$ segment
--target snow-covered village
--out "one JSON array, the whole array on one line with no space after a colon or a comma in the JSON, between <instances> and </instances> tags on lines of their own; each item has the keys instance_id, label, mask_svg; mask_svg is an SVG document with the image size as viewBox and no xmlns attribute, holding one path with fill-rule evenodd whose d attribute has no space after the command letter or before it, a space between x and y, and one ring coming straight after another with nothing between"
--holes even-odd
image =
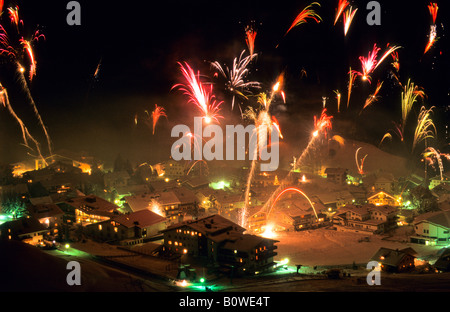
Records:
<instances>
[{"instance_id":1,"label":"snow-covered village","mask_svg":"<svg viewBox=\"0 0 450 312\"><path fill-rule=\"evenodd\" d=\"M239 2L237 11L211 2L162 4L161 15L150 21L137 9L135 19L112 32L108 24L119 8L109 6L110 14L99 14L104 8L99 4L71 1L71 6L54 8L54 14L37 4L0 0L0 119L2 152L0 156L0 291L5 292L175 292L179 293L278 292L423 292L450 291L450 152L448 122L450 118L449 60L444 26L449 4L422 1L410 6L413 22L403 13L404 7L396 1L377 2L336 0L326 2L285 1L276 8ZM392 21L398 19L416 31L407 32ZM188 307L189 298L175 303ZM221 11L227 19L210 13ZM378 26L377 12L383 12Z\"/></svg>"}]
</instances>

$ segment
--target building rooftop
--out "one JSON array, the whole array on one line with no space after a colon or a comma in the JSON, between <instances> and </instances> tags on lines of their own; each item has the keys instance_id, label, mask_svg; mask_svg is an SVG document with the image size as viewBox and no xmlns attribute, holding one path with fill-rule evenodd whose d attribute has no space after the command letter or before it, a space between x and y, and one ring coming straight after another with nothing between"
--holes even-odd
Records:
<instances>
[{"instance_id":1,"label":"building rooftop","mask_svg":"<svg viewBox=\"0 0 450 312\"><path fill-rule=\"evenodd\" d=\"M206 236L210 239L216 242L220 242L228 239L232 239L237 237L243 233L246 229L231 221L221 216L217 215L212 215L196 220L190 220L181 222L170 226L161 232L170 231L176 229L182 228L186 226L196 231L201 233Z\"/></svg>"},{"instance_id":2,"label":"building rooftop","mask_svg":"<svg viewBox=\"0 0 450 312\"><path fill-rule=\"evenodd\" d=\"M36 205L32 205L28 207L28 211L29 211L31 215L37 219L46 218L61 215L65 214L64 213L56 204L40 204Z\"/></svg>"},{"instance_id":3,"label":"building rooftop","mask_svg":"<svg viewBox=\"0 0 450 312\"><path fill-rule=\"evenodd\" d=\"M395 250L387 248L381 247L371 258L370 260L373 260L381 263L385 265L394 266L395 266L399 265L404 257L408 255L414 256L416 254L414 250L410 248L399 250Z\"/></svg>"},{"instance_id":4,"label":"building rooftop","mask_svg":"<svg viewBox=\"0 0 450 312\"><path fill-rule=\"evenodd\" d=\"M446 228L450 228L450 211L439 211L435 212L428 212L423 214L416 217L413 224L417 224L421 222L428 222L445 227Z\"/></svg>"},{"instance_id":5,"label":"building rooftop","mask_svg":"<svg viewBox=\"0 0 450 312\"><path fill-rule=\"evenodd\" d=\"M278 242L277 240L266 238L260 236L249 234L242 234L234 240L227 241L222 248L232 250L242 251L245 252L249 252L259 245L263 242Z\"/></svg>"},{"instance_id":6,"label":"building rooftop","mask_svg":"<svg viewBox=\"0 0 450 312\"><path fill-rule=\"evenodd\" d=\"M133 212L128 214L116 216L112 217L111 220L121 224L126 227L129 228L136 226L142 228L150 226L158 223L165 222L167 219L149 210L140 210L142 211Z\"/></svg>"}]
</instances>

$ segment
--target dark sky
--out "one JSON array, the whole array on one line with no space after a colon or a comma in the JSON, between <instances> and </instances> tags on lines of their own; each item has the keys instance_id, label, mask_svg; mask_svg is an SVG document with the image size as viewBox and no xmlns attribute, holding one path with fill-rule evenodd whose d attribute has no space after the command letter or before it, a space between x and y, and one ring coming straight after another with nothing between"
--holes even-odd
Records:
<instances>
[{"instance_id":1,"label":"dark sky","mask_svg":"<svg viewBox=\"0 0 450 312\"><path fill-rule=\"evenodd\" d=\"M185 103L185 99L178 91L170 90L181 78L177 62L186 61L206 75L212 75L207 61L218 61L229 64L246 48L244 27L254 20L258 32L255 43L258 60L251 67L250 78L261 82L265 88L270 88L280 72L285 71L288 101L283 111L275 111L287 136L287 140L294 144L309 133L314 115L319 115L322 107L321 96L329 97L329 112L335 116L337 132L340 124L357 120L357 137L376 144L389 128L392 120L398 120L400 115L400 89L393 87L387 79L381 100L362 115L358 115L366 97L372 92L376 82L371 85L356 82L349 111L337 115L333 90L339 89L345 100L349 67L361 71L359 56L366 56L375 43L384 50L387 43L400 46L400 79L404 84L408 78L424 88L428 96L425 103L428 107L449 105L450 80L447 31L449 14L449 4L440 0L437 22L439 39L435 46L427 55L423 56L430 24L430 18L427 7L429 1L380 1L382 10L381 26L369 26L366 22L366 0L351 1L359 9L348 34L344 38L342 19L333 27L334 13L338 1L326 0L320 1L321 7L315 7L323 22L319 24L309 22L295 28L284 37L285 32L299 12L312 1L290 1L135 1L131 2L93 1L81 1L81 26L70 26L66 24L67 1L58 0L36 1L6 1L5 8L13 3L18 4L20 16L24 23L22 30L24 36L30 36L37 28L47 37L35 44L37 74L30 85L31 92L52 138L54 149L85 150L109 162L120 153L134 162L159 161L168 156L173 139L169 138L171 126L180 123L190 124L196 109ZM44 147L45 141L8 61L1 62L1 80L10 92L11 102ZM3 108L0 115L3 130L0 137L4 150L2 161L20 160L26 156L26 150L21 144L20 128ZM152 110L155 103L166 108L170 120L161 120L155 137L144 124L134 125L134 115L144 116L144 110ZM229 95L219 82L215 87L217 97L224 102L223 113L238 117L238 110L231 111ZM386 80L390 68L390 57L375 72L373 80ZM11 28L5 12L1 20L6 30ZM92 77L101 59L101 65L97 80ZM302 67L308 73L307 78L301 78Z\"/></svg>"}]
</instances>

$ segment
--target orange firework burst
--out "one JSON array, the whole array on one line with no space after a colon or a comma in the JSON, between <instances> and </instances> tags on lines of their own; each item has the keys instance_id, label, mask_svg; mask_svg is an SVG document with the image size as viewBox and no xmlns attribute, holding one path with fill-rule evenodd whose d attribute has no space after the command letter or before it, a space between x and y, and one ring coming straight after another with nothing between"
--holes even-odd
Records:
<instances>
[{"instance_id":1,"label":"orange firework burst","mask_svg":"<svg viewBox=\"0 0 450 312\"><path fill-rule=\"evenodd\" d=\"M213 88L211 84L209 90L205 86L199 79L199 73L196 75L191 67L186 63L184 67L183 64L179 63L183 75L186 80L187 85L180 84L176 84L173 88L179 87L189 98L188 102L194 104L203 114L203 118L206 123L209 123L213 120L217 122L219 118L223 118L223 116L219 115L220 106L223 102L217 102L214 95L212 94Z\"/></svg>"},{"instance_id":2,"label":"orange firework burst","mask_svg":"<svg viewBox=\"0 0 450 312\"><path fill-rule=\"evenodd\" d=\"M37 40L41 37L45 39L45 36L36 31L36 32L31 40L29 41L22 38L19 40L24 49L27 53L30 60L30 66L29 79L32 80L36 73L36 61L34 55L34 53L32 47L31 42Z\"/></svg>"},{"instance_id":3,"label":"orange firework burst","mask_svg":"<svg viewBox=\"0 0 450 312\"><path fill-rule=\"evenodd\" d=\"M19 19L19 15L18 11L19 9L17 5L16 7L12 8L12 7L7 9L9 14L10 19L12 24L16 26L17 31L19 31L18 27L20 26L18 25L23 23L22 20Z\"/></svg>"},{"instance_id":4,"label":"orange firework burst","mask_svg":"<svg viewBox=\"0 0 450 312\"><path fill-rule=\"evenodd\" d=\"M346 36L347 34L354 17L358 9L357 7L353 12L353 8L351 6L344 12L343 16L344 22L344 35Z\"/></svg>"},{"instance_id":5,"label":"orange firework burst","mask_svg":"<svg viewBox=\"0 0 450 312\"><path fill-rule=\"evenodd\" d=\"M285 35L291 30L295 27L307 22L307 19L311 19L315 21L317 23L321 23L319 22L323 20L321 18L311 7L314 5L318 5L320 8L320 4L316 2L313 2L302 10L299 15L295 18L289 29L287 31Z\"/></svg>"},{"instance_id":6,"label":"orange firework burst","mask_svg":"<svg viewBox=\"0 0 450 312\"><path fill-rule=\"evenodd\" d=\"M247 26L245 30L246 34L246 42L249 49L249 54L252 55L254 54L254 44L257 33L251 26Z\"/></svg>"},{"instance_id":7,"label":"orange firework burst","mask_svg":"<svg viewBox=\"0 0 450 312\"><path fill-rule=\"evenodd\" d=\"M315 137L321 132L323 132L325 137L327 137L327 135L328 131L332 129L332 125L331 120L334 116L328 116L326 113L326 109L323 109L320 118L316 119L318 118L314 115L314 125L315 131L313 132L313 136Z\"/></svg>"},{"instance_id":8,"label":"orange firework burst","mask_svg":"<svg viewBox=\"0 0 450 312\"><path fill-rule=\"evenodd\" d=\"M338 7L336 11L336 14L334 24L335 25L347 6L349 5L349 2L346 0L339 0Z\"/></svg>"},{"instance_id":9,"label":"orange firework burst","mask_svg":"<svg viewBox=\"0 0 450 312\"><path fill-rule=\"evenodd\" d=\"M374 44L373 50L369 52L367 58L362 56L358 57L361 62L362 68L362 73L357 73L362 76L362 79L371 82L371 78L370 75L383 61L383 60L396 50L400 48L400 46L393 46L388 49L378 61L377 59L378 53L381 49L376 46L378 45ZM389 43L387 46L389 47Z\"/></svg>"},{"instance_id":10,"label":"orange firework burst","mask_svg":"<svg viewBox=\"0 0 450 312\"><path fill-rule=\"evenodd\" d=\"M431 3L430 1L430 4L428 6L429 11L432 18L433 24L437 23L436 22L436 19L437 15L438 7L437 3Z\"/></svg>"},{"instance_id":11,"label":"orange firework burst","mask_svg":"<svg viewBox=\"0 0 450 312\"><path fill-rule=\"evenodd\" d=\"M374 93L372 94L366 99L365 104L362 110L363 110L367 107L373 103L378 100L378 96L377 96L382 86L383 82L380 83L378 80L377 86Z\"/></svg>"},{"instance_id":12,"label":"orange firework burst","mask_svg":"<svg viewBox=\"0 0 450 312\"><path fill-rule=\"evenodd\" d=\"M157 123L160 117L166 117L167 119L167 116L164 108L159 106L156 104L155 103L155 108L152 112L152 125L153 133L152 131L153 135L155 132L156 123Z\"/></svg>"},{"instance_id":13,"label":"orange firework burst","mask_svg":"<svg viewBox=\"0 0 450 312\"><path fill-rule=\"evenodd\" d=\"M392 66L397 70L395 71L399 72L400 66L398 54L398 52L393 52L391 55L393 59L393 61Z\"/></svg>"}]
</instances>

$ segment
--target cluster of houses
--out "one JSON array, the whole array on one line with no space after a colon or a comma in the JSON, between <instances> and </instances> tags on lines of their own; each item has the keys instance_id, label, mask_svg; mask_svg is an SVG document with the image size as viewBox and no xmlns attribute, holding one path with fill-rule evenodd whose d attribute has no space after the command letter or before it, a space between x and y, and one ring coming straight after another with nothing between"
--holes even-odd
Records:
<instances>
[{"instance_id":1,"label":"cluster of houses","mask_svg":"<svg viewBox=\"0 0 450 312\"><path fill-rule=\"evenodd\" d=\"M308 229L327 226L336 230L372 234L384 234L402 224L412 225L416 233L410 237L412 243L435 245L448 245L450 238L450 210L443 209L449 205L449 183L441 179L433 184L433 190L439 198L440 210L409 218L405 224L401 214L404 204L400 194L395 191L395 180L389 174L382 174L367 182L349 183L346 168L327 168L324 178L300 173L290 175L289 185L303 190L309 196L301 196L295 192L287 194L268 209L262 209L276 191L285 186L286 171L256 173L249 194L245 195L245 179L248 171L229 172L220 180L211 181L207 176L200 174L186 175L186 169L195 174L193 168L172 160L153 166L142 164L130 172L126 166L111 172L105 172L100 162L88 157L74 159L57 155L45 165L40 162L35 162L35 168L27 171L16 164L15 169L23 178L21 183L0 186L2 194L14 193L27 204L27 216L0 224L0 238L21 240L34 245L45 245L54 240L68 240L70 229L76 229L80 236L104 242L123 245L133 245L151 241L161 241L161 254L185 254L205 258L218 263L224 268L238 272L259 272L273 267L277 241L261 235L269 224L274 224L276 230L289 231ZM248 201L248 215L246 229L238 225L246 197ZM331 185L331 188L317 188L323 184Z\"/></svg>"}]
</instances>

